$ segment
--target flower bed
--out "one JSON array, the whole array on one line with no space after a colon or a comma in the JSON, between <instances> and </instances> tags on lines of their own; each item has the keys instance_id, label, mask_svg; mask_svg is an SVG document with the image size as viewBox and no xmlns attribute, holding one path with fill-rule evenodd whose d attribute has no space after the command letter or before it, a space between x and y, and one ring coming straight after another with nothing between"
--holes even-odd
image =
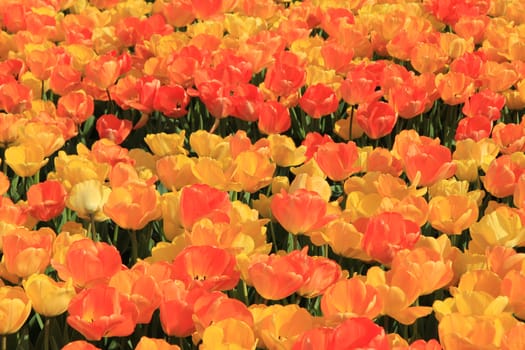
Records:
<instances>
[{"instance_id":1,"label":"flower bed","mask_svg":"<svg viewBox=\"0 0 525 350\"><path fill-rule=\"evenodd\" d=\"M525 126L521 121L525 105L525 4L519 0L426 0L414 2L311 0L296 2L265 0L91 0L6 0L0 9L0 257L0 349L364 349L522 349L525 342L525 304L522 291L525 279Z\"/></svg>"}]
</instances>

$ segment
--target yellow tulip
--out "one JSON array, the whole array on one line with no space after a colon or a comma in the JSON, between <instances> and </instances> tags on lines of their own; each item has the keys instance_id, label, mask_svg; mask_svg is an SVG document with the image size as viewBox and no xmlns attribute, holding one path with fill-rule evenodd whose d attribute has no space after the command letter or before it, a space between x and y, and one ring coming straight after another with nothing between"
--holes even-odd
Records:
<instances>
[{"instance_id":1,"label":"yellow tulip","mask_svg":"<svg viewBox=\"0 0 525 350\"><path fill-rule=\"evenodd\" d=\"M185 132L184 130L177 134L168 134L164 133L152 134L148 134L145 138L146 143L154 154L158 156L163 156L177 154L187 154L187 150L184 148Z\"/></svg>"},{"instance_id":2,"label":"yellow tulip","mask_svg":"<svg viewBox=\"0 0 525 350\"><path fill-rule=\"evenodd\" d=\"M276 134L268 135L268 139L270 146L271 158L278 166L287 167L292 166L296 166L302 164L306 159L305 153L306 149L306 146L302 146L296 147L293 140L288 136Z\"/></svg>"},{"instance_id":3,"label":"yellow tulip","mask_svg":"<svg viewBox=\"0 0 525 350\"><path fill-rule=\"evenodd\" d=\"M23 143L17 146L12 146L6 149L5 154L5 161L13 170L18 176L25 177L33 176L44 166L48 163L48 158L45 158L45 155L43 147L37 144L25 144Z\"/></svg>"},{"instance_id":4,"label":"yellow tulip","mask_svg":"<svg viewBox=\"0 0 525 350\"><path fill-rule=\"evenodd\" d=\"M66 282L57 282L45 274L33 274L26 280L23 283L24 290L31 301L33 309L39 314L47 317L51 317L59 315L63 313L67 310L70 301L76 293L71 279Z\"/></svg>"},{"instance_id":5,"label":"yellow tulip","mask_svg":"<svg viewBox=\"0 0 525 350\"><path fill-rule=\"evenodd\" d=\"M233 349L244 350L255 349L257 342L253 331L251 327L243 321L233 318L228 318L212 324L205 329L203 335L200 349L205 350L226 350Z\"/></svg>"},{"instance_id":6,"label":"yellow tulip","mask_svg":"<svg viewBox=\"0 0 525 350\"><path fill-rule=\"evenodd\" d=\"M97 179L81 181L73 186L66 201L66 204L68 208L76 212L80 218L87 219L93 216L96 221L104 221L109 218L103 213L103 206L107 201L111 191L110 187L105 186Z\"/></svg>"},{"instance_id":7,"label":"yellow tulip","mask_svg":"<svg viewBox=\"0 0 525 350\"><path fill-rule=\"evenodd\" d=\"M3 335L15 333L21 328L28 318L31 311L31 302L22 288L20 287L2 286L4 287L0 287L0 335Z\"/></svg>"}]
</instances>

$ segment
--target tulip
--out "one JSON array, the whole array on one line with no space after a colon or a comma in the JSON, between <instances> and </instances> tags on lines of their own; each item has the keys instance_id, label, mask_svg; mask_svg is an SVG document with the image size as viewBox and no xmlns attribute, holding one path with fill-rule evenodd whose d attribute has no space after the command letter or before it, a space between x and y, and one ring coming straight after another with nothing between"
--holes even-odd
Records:
<instances>
[{"instance_id":1,"label":"tulip","mask_svg":"<svg viewBox=\"0 0 525 350\"><path fill-rule=\"evenodd\" d=\"M43 273L48 266L51 258L53 241L57 235L49 228L42 228L37 231L31 231L24 228L20 228L12 231L3 237L3 258L7 271L20 277L25 278L35 273Z\"/></svg>"},{"instance_id":2,"label":"tulip","mask_svg":"<svg viewBox=\"0 0 525 350\"><path fill-rule=\"evenodd\" d=\"M242 322L252 329L253 325L253 316L244 303L236 299L227 297L226 295L220 292L205 292L196 299L193 306L193 318L197 334L194 334L194 339L199 340L203 335L204 331L212 325L216 324L221 321L233 319Z\"/></svg>"},{"instance_id":3,"label":"tulip","mask_svg":"<svg viewBox=\"0 0 525 350\"><path fill-rule=\"evenodd\" d=\"M69 304L67 322L70 326L79 332L88 340L99 340L103 337L124 336L128 336L132 334L134 330L138 316L138 312L136 307L128 298L121 294L114 288L104 285L97 285L97 286L86 289L81 292L74 297Z\"/></svg>"},{"instance_id":4,"label":"tulip","mask_svg":"<svg viewBox=\"0 0 525 350\"><path fill-rule=\"evenodd\" d=\"M135 183L129 183L124 186L115 188L111 191L103 208L104 213L118 225L123 228L134 230L139 230L145 227L151 221L156 220L161 217L160 200L160 196L154 187L143 183L137 182Z\"/></svg>"},{"instance_id":5,"label":"tulip","mask_svg":"<svg viewBox=\"0 0 525 350\"><path fill-rule=\"evenodd\" d=\"M323 171L331 180L338 181L344 180L361 169L357 163L358 159L358 152L356 144L352 141L345 143L328 142L318 146L317 150L315 153L314 158Z\"/></svg>"},{"instance_id":6,"label":"tulip","mask_svg":"<svg viewBox=\"0 0 525 350\"><path fill-rule=\"evenodd\" d=\"M418 225L412 221L406 219L400 214L396 212L383 212L370 218L366 227L362 243L363 248L368 255L377 260L385 264L390 264L396 253L403 249L411 249L415 244L419 238L420 234L420 229Z\"/></svg>"},{"instance_id":7,"label":"tulip","mask_svg":"<svg viewBox=\"0 0 525 350\"><path fill-rule=\"evenodd\" d=\"M27 177L35 175L43 167L48 163L48 158L45 158L45 155L43 147L37 144L30 145L26 143L23 143L17 146L11 146L5 150L5 161L13 170L18 176Z\"/></svg>"},{"instance_id":8,"label":"tulip","mask_svg":"<svg viewBox=\"0 0 525 350\"><path fill-rule=\"evenodd\" d=\"M331 221L334 217L331 215L327 215L328 204L318 193L301 189L289 194L283 190L278 194L274 195L271 202L271 206L272 214L277 221L289 232L293 234L303 234L313 230L319 229Z\"/></svg>"},{"instance_id":9,"label":"tulip","mask_svg":"<svg viewBox=\"0 0 525 350\"><path fill-rule=\"evenodd\" d=\"M233 288L238 284L239 278L239 272L235 270L235 258L227 252L225 250L211 246L190 246L181 251L173 261L173 278L185 282L189 289L197 286L209 291L220 290L228 290Z\"/></svg>"},{"instance_id":10,"label":"tulip","mask_svg":"<svg viewBox=\"0 0 525 350\"><path fill-rule=\"evenodd\" d=\"M84 288L99 284L107 283L111 277L121 269L122 263L120 255L116 248L106 243L100 242L95 242L86 238L77 238L68 246L64 261L53 259L52 265L57 271L60 278L65 281L71 278L76 287Z\"/></svg>"},{"instance_id":11,"label":"tulip","mask_svg":"<svg viewBox=\"0 0 525 350\"><path fill-rule=\"evenodd\" d=\"M213 323L204 330L202 337L202 342L200 346L203 350L225 350L230 349L235 346L240 349L255 350L257 342L252 327L240 320L233 318L227 318Z\"/></svg>"},{"instance_id":12,"label":"tulip","mask_svg":"<svg viewBox=\"0 0 525 350\"><path fill-rule=\"evenodd\" d=\"M316 84L308 87L302 97L300 98L299 103L300 107L305 111L305 113L313 118L318 119L326 115L328 115L336 111L339 105L339 101L333 89L324 84Z\"/></svg>"},{"instance_id":13,"label":"tulip","mask_svg":"<svg viewBox=\"0 0 525 350\"><path fill-rule=\"evenodd\" d=\"M177 134L168 134L164 133L152 134L148 134L145 138L145 142L155 155L159 156L163 156L177 154L186 154L187 152L184 148L185 131L181 131L181 133Z\"/></svg>"},{"instance_id":14,"label":"tulip","mask_svg":"<svg viewBox=\"0 0 525 350\"><path fill-rule=\"evenodd\" d=\"M371 319L375 318L381 313L383 306L383 300L376 288L364 282L356 276L352 278L341 280L330 286L323 295L321 299L321 309L325 318L335 321L343 320L348 318L359 317L365 317Z\"/></svg>"},{"instance_id":15,"label":"tulip","mask_svg":"<svg viewBox=\"0 0 525 350\"><path fill-rule=\"evenodd\" d=\"M24 324L28 318L31 311L31 302L24 291L21 287L1 286L0 289L0 321L0 335L4 336L8 334L16 333Z\"/></svg>"},{"instance_id":16,"label":"tulip","mask_svg":"<svg viewBox=\"0 0 525 350\"><path fill-rule=\"evenodd\" d=\"M207 185L195 184L182 188L180 196L180 207L179 205L181 223L185 228L189 229L200 219L206 217L215 222L229 222L228 214L231 208L231 203L227 192L221 191L213 188Z\"/></svg>"},{"instance_id":17,"label":"tulip","mask_svg":"<svg viewBox=\"0 0 525 350\"><path fill-rule=\"evenodd\" d=\"M78 217L85 219L93 217L95 221L104 221L109 218L104 214L103 209L104 205L107 201L111 192L110 188L104 185L96 179L79 182L73 186L67 198L66 203L67 207L77 213Z\"/></svg>"},{"instance_id":18,"label":"tulip","mask_svg":"<svg viewBox=\"0 0 525 350\"><path fill-rule=\"evenodd\" d=\"M23 286L26 293L31 302L33 309L39 314L48 317L53 317L64 313L67 309L70 301L76 294L75 288L73 287L72 280L63 283L57 282L45 274L33 274L27 279L23 281Z\"/></svg>"},{"instance_id":19,"label":"tulip","mask_svg":"<svg viewBox=\"0 0 525 350\"><path fill-rule=\"evenodd\" d=\"M60 181L48 180L43 182L32 185L27 192L27 200L30 212L32 216L41 221L48 221L56 217L61 214L65 207L65 202L67 194L66 190Z\"/></svg>"},{"instance_id":20,"label":"tulip","mask_svg":"<svg viewBox=\"0 0 525 350\"><path fill-rule=\"evenodd\" d=\"M108 139L119 145L125 140L130 133L132 128L132 122L128 120L124 119L119 119L116 115L112 114L104 114L97 119L96 124L96 129L101 139L104 138Z\"/></svg>"},{"instance_id":21,"label":"tulip","mask_svg":"<svg viewBox=\"0 0 525 350\"><path fill-rule=\"evenodd\" d=\"M157 339L151 338L144 336L142 336L137 344L135 348L135 350L180 350L180 347L176 345L172 345L162 339Z\"/></svg>"},{"instance_id":22,"label":"tulip","mask_svg":"<svg viewBox=\"0 0 525 350\"><path fill-rule=\"evenodd\" d=\"M290 304L285 306L278 304L270 306L261 306L255 305L250 308L250 310L254 316L255 328L255 332L257 336L261 341L260 346L275 349L280 348L284 349L291 348L292 346L304 332L314 327L314 318L310 315L306 309L302 308L295 304Z\"/></svg>"}]
</instances>

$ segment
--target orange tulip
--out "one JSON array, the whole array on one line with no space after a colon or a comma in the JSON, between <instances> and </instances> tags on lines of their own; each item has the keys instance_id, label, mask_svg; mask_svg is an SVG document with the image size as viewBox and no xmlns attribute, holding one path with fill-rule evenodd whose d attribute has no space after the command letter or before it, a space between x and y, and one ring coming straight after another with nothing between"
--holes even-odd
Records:
<instances>
[{"instance_id":1,"label":"orange tulip","mask_svg":"<svg viewBox=\"0 0 525 350\"><path fill-rule=\"evenodd\" d=\"M288 96L295 92L304 84L306 77L305 71L299 57L290 51L282 51L275 61L274 65L269 68L266 74L264 82L264 86L279 96Z\"/></svg>"},{"instance_id":2,"label":"orange tulip","mask_svg":"<svg viewBox=\"0 0 525 350\"><path fill-rule=\"evenodd\" d=\"M338 281L343 278L344 275L339 264L332 260L327 258L317 256L313 257L307 256L308 271L305 275L304 282L297 292L299 295L311 298L324 294L327 289Z\"/></svg>"},{"instance_id":3,"label":"orange tulip","mask_svg":"<svg viewBox=\"0 0 525 350\"><path fill-rule=\"evenodd\" d=\"M202 342L200 346L203 350L226 350L237 345L240 349L255 349L257 342L252 327L241 320L233 318L227 318L211 323L204 331L202 335Z\"/></svg>"},{"instance_id":4,"label":"orange tulip","mask_svg":"<svg viewBox=\"0 0 525 350\"><path fill-rule=\"evenodd\" d=\"M417 299L420 295L422 287L414 274L401 268L394 271L392 270L386 272L376 265L367 271L366 282L376 288L383 303L383 307L381 313L389 316L406 325L413 324L418 318L426 316L432 312L432 307L420 306L411 306Z\"/></svg>"},{"instance_id":5,"label":"orange tulip","mask_svg":"<svg viewBox=\"0 0 525 350\"><path fill-rule=\"evenodd\" d=\"M410 53L410 60L412 65L417 72L422 73L435 73L442 70L445 66L449 58L445 52L438 45L431 43L425 43L421 42L416 44Z\"/></svg>"},{"instance_id":6,"label":"orange tulip","mask_svg":"<svg viewBox=\"0 0 525 350\"><path fill-rule=\"evenodd\" d=\"M105 90L115 83L119 76L127 70L126 62L130 62L130 57L128 53L126 53L118 57L115 54L109 53L97 57L93 60L89 61L85 68L85 78L96 85L100 89Z\"/></svg>"},{"instance_id":7,"label":"orange tulip","mask_svg":"<svg viewBox=\"0 0 525 350\"><path fill-rule=\"evenodd\" d=\"M396 212L383 212L370 218L366 226L362 243L363 248L368 255L384 264L390 264L396 253L403 249L411 249L419 239L420 235L420 230L418 225L412 221L406 219L400 214Z\"/></svg>"},{"instance_id":8,"label":"orange tulip","mask_svg":"<svg viewBox=\"0 0 525 350\"><path fill-rule=\"evenodd\" d=\"M211 246L191 246L186 248L176 256L172 263L173 272L172 277L177 280L183 281L190 289L197 286L209 291L220 290L228 290L233 288L238 284L240 273L235 270L235 258L223 249Z\"/></svg>"},{"instance_id":9,"label":"orange tulip","mask_svg":"<svg viewBox=\"0 0 525 350\"><path fill-rule=\"evenodd\" d=\"M289 111L283 104L277 101L267 101L257 104L256 111L259 117L258 122L258 127L261 132L268 135L284 133L291 128L291 119Z\"/></svg>"},{"instance_id":10,"label":"orange tulip","mask_svg":"<svg viewBox=\"0 0 525 350\"><path fill-rule=\"evenodd\" d=\"M254 322L254 318L252 314L244 303L237 299L231 298L224 294L216 291L217 292L207 292L198 297L195 301L193 309L193 318L197 333L193 336L196 340L200 339L207 328L218 322L230 319L241 321L249 327L253 327Z\"/></svg>"},{"instance_id":11,"label":"orange tulip","mask_svg":"<svg viewBox=\"0 0 525 350\"><path fill-rule=\"evenodd\" d=\"M103 208L105 214L110 218L118 225L123 228L135 230L139 230L143 228L151 221L159 219L161 215L160 200L160 196L153 186L138 182L133 182L121 187L114 188L111 192Z\"/></svg>"},{"instance_id":12,"label":"orange tulip","mask_svg":"<svg viewBox=\"0 0 525 350\"><path fill-rule=\"evenodd\" d=\"M368 318L357 317L345 320L335 328L332 336L332 340L326 349L365 349L388 350L389 346L385 330Z\"/></svg>"},{"instance_id":13,"label":"orange tulip","mask_svg":"<svg viewBox=\"0 0 525 350\"><path fill-rule=\"evenodd\" d=\"M25 86L14 80L10 81L4 82L3 81L0 87L0 109L8 113L21 113L27 110L30 110L33 97L32 96L32 91L29 87Z\"/></svg>"},{"instance_id":14,"label":"orange tulip","mask_svg":"<svg viewBox=\"0 0 525 350\"><path fill-rule=\"evenodd\" d=\"M356 120L359 125L370 138L377 139L389 134L393 129L397 121L398 116L390 104L380 101L372 101L372 102L359 105L359 106L356 112Z\"/></svg>"},{"instance_id":15,"label":"orange tulip","mask_svg":"<svg viewBox=\"0 0 525 350\"><path fill-rule=\"evenodd\" d=\"M94 101L92 97L82 90L77 90L79 91L74 91L60 97L57 103L57 115L62 118L71 118L76 124L80 124L87 120L94 112Z\"/></svg>"},{"instance_id":16,"label":"orange tulip","mask_svg":"<svg viewBox=\"0 0 525 350\"><path fill-rule=\"evenodd\" d=\"M74 67L71 58L68 57L68 59L59 60L60 64L55 65L52 70L49 79L49 86L52 91L58 95L63 96L71 92L79 89L81 85L81 81L82 73Z\"/></svg>"},{"instance_id":17,"label":"orange tulip","mask_svg":"<svg viewBox=\"0 0 525 350\"><path fill-rule=\"evenodd\" d=\"M51 258L53 241L56 236L55 232L49 228L42 228L37 231L31 231L25 228L22 228L14 230L3 236L3 256L2 260L5 264L7 271L21 278L26 278L35 273L43 273L50 263Z\"/></svg>"},{"instance_id":18,"label":"orange tulip","mask_svg":"<svg viewBox=\"0 0 525 350\"><path fill-rule=\"evenodd\" d=\"M345 80L341 84L340 88L342 97L344 101L351 105L366 104L378 99L382 95L382 91L377 91L378 83L377 79L373 76L373 69L376 65L376 63L370 63L370 65L357 65L348 72Z\"/></svg>"},{"instance_id":19,"label":"orange tulip","mask_svg":"<svg viewBox=\"0 0 525 350\"><path fill-rule=\"evenodd\" d=\"M430 248L422 247L417 247L412 250L402 250L393 259L391 268L391 272L394 276L399 271L407 272L415 276L421 295L429 294L439 289L444 287L451 282L453 277L452 260L445 260L437 251Z\"/></svg>"},{"instance_id":20,"label":"orange tulip","mask_svg":"<svg viewBox=\"0 0 525 350\"><path fill-rule=\"evenodd\" d=\"M4 113L0 113L0 145L2 148L6 148L15 143L22 135L19 130L27 123L27 119L23 118L22 115L16 114Z\"/></svg>"},{"instance_id":21,"label":"orange tulip","mask_svg":"<svg viewBox=\"0 0 525 350\"><path fill-rule=\"evenodd\" d=\"M68 312L67 323L73 328L79 332L88 340L99 340L103 337L124 336L131 335L135 329L138 313L136 306L127 297L120 293L114 288L104 285L98 285L84 290L75 296L71 301L68 307Z\"/></svg>"},{"instance_id":22,"label":"orange tulip","mask_svg":"<svg viewBox=\"0 0 525 350\"><path fill-rule=\"evenodd\" d=\"M160 321L163 330L167 335L181 337L186 337L192 334L195 330L195 325L192 318L193 312L193 305L198 298L206 292L198 287L188 291L184 283L178 280L170 280L161 284L162 298L160 306Z\"/></svg>"},{"instance_id":23,"label":"orange tulip","mask_svg":"<svg viewBox=\"0 0 525 350\"><path fill-rule=\"evenodd\" d=\"M288 193L283 190L272 197L271 208L273 217L289 232L293 234L303 234L321 228L332 220L335 216L327 215L328 203L316 192L299 189L293 193Z\"/></svg>"},{"instance_id":24,"label":"orange tulip","mask_svg":"<svg viewBox=\"0 0 525 350\"><path fill-rule=\"evenodd\" d=\"M305 350L313 348L319 350L329 350L333 338L334 328L326 327L317 327L306 331L295 341L293 345L292 350Z\"/></svg>"},{"instance_id":25,"label":"orange tulip","mask_svg":"<svg viewBox=\"0 0 525 350\"><path fill-rule=\"evenodd\" d=\"M523 124L517 124L511 123L507 124L503 123L499 123L494 126L492 133L492 138L500 149L501 153L506 154L511 154L515 152L521 152L525 151L525 128Z\"/></svg>"},{"instance_id":26,"label":"orange tulip","mask_svg":"<svg viewBox=\"0 0 525 350\"><path fill-rule=\"evenodd\" d=\"M113 287L122 294L127 296L129 300L133 302L137 308L138 313L137 322L139 324L145 324L150 323L153 313L160 306L161 296L161 292L156 280L153 276L147 275L144 274L144 270L138 269L124 269L126 270L121 270L112 276L108 283L108 286Z\"/></svg>"},{"instance_id":27,"label":"orange tulip","mask_svg":"<svg viewBox=\"0 0 525 350\"><path fill-rule=\"evenodd\" d=\"M0 324L0 335L12 334L17 332L24 324L28 318L31 311L31 302L21 287L1 286L0 289L0 320L3 320Z\"/></svg>"},{"instance_id":28,"label":"orange tulip","mask_svg":"<svg viewBox=\"0 0 525 350\"><path fill-rule=\"evenodd\" d=\"M61 350L101 350L101 349L86 341L82 340L77 340L79 341L74 341L69 343L62 348Z\"/></svg>"},{"instance_id":29,"label":"orange tulip","mask_svg":"<svg viewBox=\"0 0 525 350\"><path fill-rule=\"evenodd\" d=\"M144 336L142 336L137 344L135 348L135 350L180 350L180 347L176 345L172 345L162 339L157 339L151 338Z\"/></svg>"},{"instance_id":30,"label":"orange tulip","mask_svg":"<svg viewBox=\"0 0 525 350\"><path fill-rule=\"evenodd\" d=\"M454 105L466 102L469 97L474 94L475 86L474 79L460 72L451 71L445 74L438 73L435 80L437 89L442 100L447 104Z\"/></svg>"},{"instance_id":31,"label":"orange tulip","mask_svg":"<svg viewBox=\"0 0 525 350\"><path fill-rule=\"evenodd\" d=\"M331 321L338 322L349 318L360 317L365 317L370 319L374 319L381 313L383 306L383 301L375 287L367 284L359 277L342 280L337 282L328 288L321 298L321 309L323 316Z\"/></svg>"},{"instance_id":32,"label":"orange tulip","mask_svg":"<svg viewBox=\"0 0 525 350\"><path fill-rule=\"evenodd\" d=\"M229 222L228 214L231 208L231 204L227 192L217 190L209 186L200 184L188 185L181 190L180 201L180 216L182 225L189 230L199 219L206 217L215 222Z\"/></svg>"},{"instance_id":33,"label":"orange tulip","mask_svg":"<svg viewBox=\"0 0 525 350\"><path fill-rule=\"evenodd\" d=\"M427 144L419 144L415 143L408 146L408 150L404 159L405 171L411 182L423 186L429 186L441 179L446 179L454 175L456 168L456 164L452 162L452 155L450 149L442 145L429 143Z\"/></svg>"},{"instance_id":34,"label":"orange tulip","mask_svg":"<svg viewBox=\"0 0 525 350\"><path fill-rule=\"evenodd\" d=\"M37 219L41 221L48 221L58 216L64 210L67 193L61 182L53 180L48 180L31 186L27 192L27 200L30 214Z\"/></svg>"},{"instance_id":35,"label":"orange tulip","mask_svg":"<svg viewBox=\"0 0 525 350\"><path fill-rule=\"evenodd\" d=\"M377 171L389 174L397 177L401 174L403 170L403 166L400 160L394 157L390 151L384 148L376 147L368 155L366 162L366 168L367 172L372 172Z\"/></svg>"},{"instance_id":36,"label":"orange tulip","mask_svg":"<svg viewBox=\"0 0 525 350\"><path fill-rule=\"evenodd\" d=\"M486 190L495 197L502 198L512 195L514 193L518 180L525 170L525 159L519 152L512 155L502 155L492 161L485 172L485 176L482 176L481 179Z\"/></svg>"},{"instance_id":37,"label":"orange tulip","mask_svg":"<svg viewBox=\"0 0 525 350\"><path fill-rule=\"evenodd\" d=\"M358 162L358 151L356 145L353 141L349 141L346 143L326 142L318 146L314 156L314 158L319 166L329 178L335 181L340 181L344 180L356 172L360 170Z\"/></svg>"},{"instance_id":38,"label":"orange tulip","mask_svg":"<svg viewBox=\"0 0 525 350\"><path fill-rule=\"evenodd\" d=\"M120 270L122 265L120 254L116 248L106 243L100 242L94 242L90 239L82 238L71 243L68 248L63 262L53 259L52 266L57 270L59 278L65 281L71 278L76 287L84 288L99 284L103 284L108 282L112 276Z\"/></svg>"},{"instance_id":39,"label":"orange tulip","mask_svg":"<svg viewBox=\"0 0 525 350\"><path fill-rule=\"evenodd\" d=\"M271 300L277 300L282 299L294 293L303 285L307 271L307 265L305 260L306 252L304 249L302 252L296 251L287 255L282 256L276 255L260 255L252 256L247 269L247 283L253 284L258 293L266 299Z\"/></svg>"}]
</instances>

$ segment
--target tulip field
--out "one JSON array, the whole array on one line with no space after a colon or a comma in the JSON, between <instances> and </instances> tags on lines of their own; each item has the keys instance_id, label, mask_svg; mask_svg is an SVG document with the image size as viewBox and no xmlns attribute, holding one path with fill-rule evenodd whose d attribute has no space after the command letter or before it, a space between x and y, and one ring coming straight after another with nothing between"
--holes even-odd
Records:
<instances>
[{"instance_id":1,"label":"tulip field","mask_svg":"<svg viewBox=\"0 0 525 350\"><path fill-rule=\"evenodd\" d=\"M524 350L525 342L525 119L525 1L517 0L1 0L0 15L0 350L239 350L243 349L302 350L388 349L397 350Z\"/></svg>"}]
</instances>

